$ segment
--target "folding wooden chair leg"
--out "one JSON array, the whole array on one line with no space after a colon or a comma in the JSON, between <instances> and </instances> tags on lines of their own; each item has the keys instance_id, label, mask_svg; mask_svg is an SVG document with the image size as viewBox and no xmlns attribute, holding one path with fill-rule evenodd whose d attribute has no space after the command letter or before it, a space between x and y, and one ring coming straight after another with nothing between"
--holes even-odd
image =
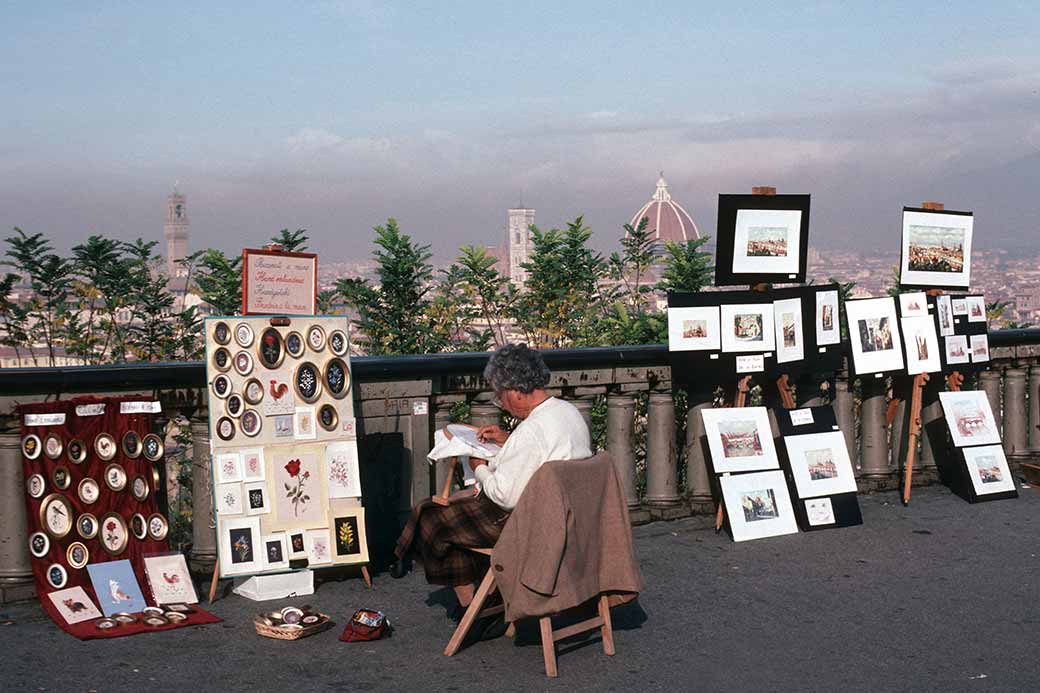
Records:
<instances>
[{"instance_id":1,"label":"folding wooden chair leg","mask_svg":"<svg viewBox=\"0 0 1040 693\"><path fill-rule=\"evenodd\" d=\"M615 653L612 630L612 626L609 608L609 603L606 595L602 595L599 600L598 607L599 615L603 622L601 628L601 633L603 644L604 653L609 656L613 656Z\"/></svg>"},{"instance_id":2,"label":"folding wooden chair leg","mask_svg":"<svg viewBox=\"0 0 1040 693\"><path fill-rule=\"evenodd\" d=\"M451 638L444 652L445 656L452 656L460 649L461 645L481 610L484 602L494 585L493 569L489 569L484 577L473 598Z\"/></svg>"},{"instance_id":3,"label":"folding wooden chair leg","mask_svg":"<svg viewBox=\"0 0 1040 693\"><path fill-rule=\"evenodd\" d=\"M513 640L516 636L516 630L515 623L510 622L507 627L505 635Z\"/></svg>"},{"instance_id":4,"label":"folding wooden chair leg","mask_svg":"<svg viewBox=\"0 0 1040 693\"><path fill-rule=\"evenodd\" d=\"M546 616L539 619L541 637L544 663L547 677L556 678L558 674L554 638L550 617Z\"/></svg>"}]
</instances>

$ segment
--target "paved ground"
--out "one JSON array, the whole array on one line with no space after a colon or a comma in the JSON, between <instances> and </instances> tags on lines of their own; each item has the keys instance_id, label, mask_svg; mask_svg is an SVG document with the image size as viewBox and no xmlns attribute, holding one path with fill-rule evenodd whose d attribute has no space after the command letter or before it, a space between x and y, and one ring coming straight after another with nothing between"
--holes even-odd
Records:
<instances>
[{"instance_id":1,"label":"paved ground","mask_svg":"<svg viewBox=\"0 0 1040 693\"><path fill-rule=\"evenodd\" d=\"M201 691L473 689L499 690L596 688L602 690L850 691L919 690L975 691L1040 690L1040 545L1040 491L1023 489L1020 499L969 505L939 486L916 490L911 507L903 508L893 493L862 497L864 526L736 544L692 519L635 528L637 550L648 588L637 604L615 609L617 657L605 658L595 638L563 652L559 659L560 679L546 680L536 636L526 627L516 643L506 638L474 645L450 660L440 654L450 633L444 614L445 593L428 587L418 573L396 582L381 574L371 592L358 580L325 583L306 601L342 619L357 606L386 610L398 628L393 640L358 644L338 643L339 628L293 644L256 637L249 619L262 606L233 595L212 606L224 624L105 641L79 642L52 625L34 601L0 608L15 624L0 628L0 691Z\"/></svg>"}]
</instances>

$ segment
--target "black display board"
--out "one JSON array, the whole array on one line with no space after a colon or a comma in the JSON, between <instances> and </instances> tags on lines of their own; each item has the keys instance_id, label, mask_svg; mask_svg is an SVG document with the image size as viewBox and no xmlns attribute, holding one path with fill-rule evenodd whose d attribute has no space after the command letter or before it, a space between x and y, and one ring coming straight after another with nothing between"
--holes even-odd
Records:
<instances>
[{"instance_id":1,"label":"black display board","mask_svg":"<svg viewBox=\"0 0 1040 693\"><path fill-rule=\"evenodd\" d=\"M910 269L908 259L909 248L905 218L908 212L929 215L940 221L944 216L950 219L950 223L938 222L942 226L956 226L964 220L974 217L972 212L949 210L941 210L904 206L903 211L904 219L901 232L901 249L899 281L900 288L907 290L951 289L963 291L969 286L970 272L952 272L948 275L944 272L926 272L934 280L927 282L915 281L914 277L916 273L919 279L926 278L920 276L923 272L903 272L903 268ZM961 249L961 261L967 261L970 269L970 252L972 245L973 231L966 234L965 242ZM945 283L942 278L950 279L950 283ZM954 279L958 280L955 284Z\"/></svg>"},{"instance_id":2,"label":"black display board","mask_svg":"<svg viewBox=\"0 0 1040 693\"><path fill-rule=\"evenodd\" d=\"M786 477L799 528L803 531L810 531L859 525L863 523L861 511L858 502L858 493L852 492L807 498L800 498L794 481L786 445L777 445L777 452ZM839 431L834 410L830 405L800 409L776 411L777 426L782 439L794 436ZM835 522L824 524L810 524L805 502L823 499L830 499ZM812 413L812 422L796 425L792 421L791 412L808 411Z\"/></svg>"},{"instance_id":3,"label":"black display board","mask_svg":"<svg viewBox=\"0 0 1040 693\"><path fill-rule=\"evenodd\" d=\"M945 337L939 333L938 302L938 296L929 295L927 299L929 304L929 311L935 321L940 348L939 352L942 365L942 373L947 376L955 371L967 376L989 369L990 361L978 362L972 360L966 363L951 363L947 361ZM954 321L953 327L955 335L968 337L970 351L970 339L972 335L988 334L988 321L970 322L967 315L953 315ZM949 294L949 299L962 299L972 296L977 296L984 301L984 297L978 294Z\"/></svg>"},{"instance_id":4,"label":"black display board","mask_svg":"<svg viewBox=\"0 0 1040 693\"><path fill-rule=\"evenodd\" d=\"M969 475L970 471L963 452L963 448L955 448L951 446L949 454L935 458L941 481L954 493L966 501L973 504L983 502L1015 498L1019 495L1016 487L1009 491L979 495L976 491Z\"/></svg>"},{"instance_id":5,"label":"black display board","mask_svg":"<svg viewBox=\"0 0 1040 693\"><path fill-rule=\"evenodd\" d=\"M804 283L806 274L809 230L810 195L772 195L720 194L718 204L715 286L753 285L759 283ZM740 210L777 210L801 212L797 271L788 272L742 271L734 266L735 242L737 231L737 218Z\"/></svg>"}]
</instances>

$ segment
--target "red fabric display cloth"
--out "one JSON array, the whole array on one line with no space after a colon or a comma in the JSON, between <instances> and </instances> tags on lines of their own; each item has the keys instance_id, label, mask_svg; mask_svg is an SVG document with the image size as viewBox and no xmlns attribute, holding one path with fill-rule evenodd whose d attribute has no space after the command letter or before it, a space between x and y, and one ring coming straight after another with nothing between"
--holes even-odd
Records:
<instances>
[{"instance_id":1,"label":"red fabric display cloth","mask_svg":"<svg viewBox=\"0 0 1040 693\"><path fill-rule=\"evenodd\" d=\"M150 400L145 396L116 398L89 397L23 405L18 410L22 426L22 441L28 434L36 434L41 442L41 451L35 459L29 459L22 448L22 464L26 481L34 474L41 474L45 481L45 490L39 498L33 498L25 487L28 537L44 529L40 511L46 498L55 492L64 497L73 509L72 528L62 539L49 536L50 550L42 557L31 556L35 583L41 606L63 630L81 639L108 638L216 622L220 619L194 606L186 620L162 626L149 626L140 621L103 630L97 628L95 619L69 625L48 596L51 592L80 586L101 610L86 566L77 569L70 565L67 556L69 544L81 541L89 551L88 565L125 559L129 560L147 604L155 605L145 574L143 559L145 555L169 552L168 540L157 541L146 535L143 540L133 535L130 518L138 512L146 519L158 511L153 480L153 465L163 463L149 461L143 454L133 459L124 454L121 443L124 434L132 429L142 438L151 431L151 414L120 414L120 402ZM101 544L102 517L111 511L119 514L127 525L128 543L120 555L109 554ZM105 484L105 468L113 462L121 465L126 473L126 486L120 491L114 492ZM117 451L111 460L102 460L95 451L95 438L101 432L113 436ZM84 539L77 530L77 521L83 513L91 513L99 521L99 531L92 539ZM64 424L40 426L25 426L25 415L65 413ZM99 497L93 504L84 503L78 496L79 483L88 476L98 483ZM53 588L47 578L48 567L56 564L63 566L68 576L65 586ZM150 491L143 501L137 500L130 489L136 475L144 475ZM45 452L46 437L53 434L59 436L63 444L61 455L52 460ZM70 461L68 447L71 440L81 440L86 452L86 458L79 464ZM66 468L71 480L63 491L54 484L54 471L59 465ZM104 405L104 414L93 416L78 416L77 405Z\"/></svg>"}]
</instances>

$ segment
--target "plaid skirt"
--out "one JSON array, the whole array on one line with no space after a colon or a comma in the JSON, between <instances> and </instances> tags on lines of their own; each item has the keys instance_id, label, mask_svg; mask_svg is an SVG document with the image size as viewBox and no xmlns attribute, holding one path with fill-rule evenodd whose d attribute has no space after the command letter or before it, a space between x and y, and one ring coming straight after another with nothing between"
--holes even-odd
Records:
<instances>
[{"instance_id":1,"label":"plaid skirt","mask_svg":"<svg viewBox=\"0 0 1040 693\"><path fill-rule=\"evenodd\" d=\"M400 560L417 553L423 564L428 583L449 586L472 584L483 578L490 564L487 556L465 550L465 547L482 548L493 547L501 533L509 514L482 494L454 501L449 506L441 506L427 499L415 507L397 542L395 553Z\"/></svg>"}]
</instances>

